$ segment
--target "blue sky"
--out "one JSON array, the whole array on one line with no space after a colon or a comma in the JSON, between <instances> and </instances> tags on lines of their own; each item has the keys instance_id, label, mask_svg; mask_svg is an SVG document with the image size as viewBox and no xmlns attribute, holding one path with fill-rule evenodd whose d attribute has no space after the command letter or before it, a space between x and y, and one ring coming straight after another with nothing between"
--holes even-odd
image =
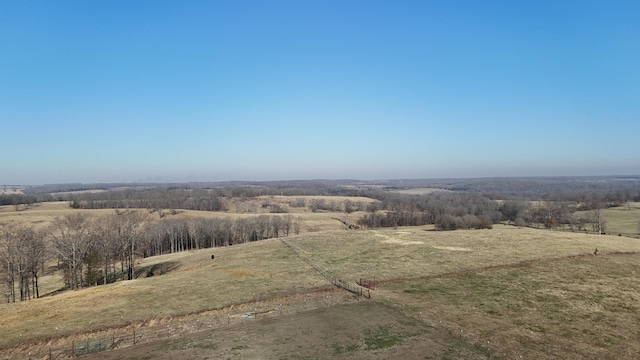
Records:
<instances>
[{"instance_id":1,"label":"blue sky","mask_svg":"<svg viewBox=\"0 0 640 360\"><path fill-rule=\"evenodd\" d=\"M640 1L355 1L220 1L0 1L0 184L28 184L86 182L264 180L329 178L378 179L506 176L640 175Z\"/></svg>"}]
</instances>

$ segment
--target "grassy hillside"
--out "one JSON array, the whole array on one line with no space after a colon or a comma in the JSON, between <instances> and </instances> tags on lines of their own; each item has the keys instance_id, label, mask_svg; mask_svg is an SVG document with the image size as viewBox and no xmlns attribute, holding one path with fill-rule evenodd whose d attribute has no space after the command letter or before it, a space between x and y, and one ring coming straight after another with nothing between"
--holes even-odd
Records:
<instances>
[{"instance_id":1,"label":"grassy hillside","mask_svg":"<svg viewBox=\"0 0 640 360\"><path fill-rule=\"evenodd\" d=\"M438 355L469 353L468 359L487 353L512 358L516 355L537 358L552 356L563 358L577 354L588 358L591 353L606 354L611 349L616 358L633 358L623 350L636 351L635 336L640 330L636 312L640 283L636 279L640 240L615 236L603 236L498 226L491 230L436 232L427 227L355 231L327 231L288 237L287 241L306 259L337 278L354 281L362 277L381 281L369 300L419 321L418 329L408 329L389 325L383 333L396 340L383 351L367 347L367 333L386 324L372 322L369 327L333 327L342 340L308 345L312 350L322 347L328 356L350 355L363 358L375 355L384 358L433 330L442 335ZM278 240L274 239L243 245L167 255L142 260L137 266L140 273L154 276L61 294L27 302L0 305L0 347L5 348L53 337L71 336L68 341L93 330L95 336L106 328L134 327L140 330L172 328L160 344L190 336L190 331L212 331L226 325L244 326L238 311L291 316L317 306L342 311L340 296L349 301L347 292L331 289L329 282ZM256 358L255 343L229 343L228 357ZM291 338L309 326L301 321L291 328ZM297 296L299 303L283 311L290 299ZM287 339L287 346L303 345ZM311 352L301 351L300 357L312 356ZM319 312L315 322L328 315ZM364 311L363 317L377 314ZM597 246L600 255L592 255ZM273 343L274 349L283 344Z\"/></svg>"},{"instance_id":2,"label":"grassy hillside","mask_svg":"<svg viewBox=\"0 0 640 360\"><path fill-rule=\"evenodd\" d=\"M185 252L145 259L138 264L138 273L165 272L165 274L64 293L32 301L0 305L0 327L9 335L0 337L0 348L31 339L41 339L137 322L224 307L254 299L259 295L275 291L284 291L297 286L313 287L325 284L324 280L277 240L267 240L234 247L210 249L191 253ZM215 261L210 258L212 254L216 255Z\"/></svg>"}]
</instances>

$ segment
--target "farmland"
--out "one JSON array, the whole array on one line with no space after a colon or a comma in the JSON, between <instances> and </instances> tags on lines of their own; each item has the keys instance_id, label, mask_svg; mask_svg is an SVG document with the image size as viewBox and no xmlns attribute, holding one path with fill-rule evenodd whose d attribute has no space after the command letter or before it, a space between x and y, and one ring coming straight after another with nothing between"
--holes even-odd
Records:
<instances>
[{"instance_id":1,"label":"farmland","mask_svg":"<svg viewBox=\"0 0 640 360\"><path fill-rule=\"evenodd\" d=\"M0 306L0 326L5 332L0 344L7 359L25 352L12 347L19 344L34 353L71 342L135 329L148 335L144 343L100 355L114 357L164 349L174 356L199 356L206 353L235 358L256 358L268 353L274 357L317 356L326 357L347 355L357 358L389 356L390 352L439 358L482 357L565 357L572 353L588 358L591 353L614 354L616 358L632 358L638 351L634 335L639 331L635 310L640 283L636 279L639 239L498 226L491 230L466 230L439 233L428 227L364 230L329 230L290 236L285 239L301 254L330 275L356 282L361 276L379 281L370 298L356 302L354 296L336 288L277 239L223 248L178 253L142 259L137 266L141 274L149 274L151 269L163 269L159 275L49 296L33 301ZM252 312L262 314L263 319L243 319L240 315ZM375 347L369 338L375 338L387 345ZM164 334L159 329L180 329ZM421 345L428 338L433 341L429 346ZM600 320L595 328L590 320ZM328 332L335 336L318 337ZM340 318L350 325L341 326ZM267 329L278 327L276 334ZM597 246L600 255L592 255Z\"/></svg>"},{"instance_id":2,"label":"farmland","mask_svg":"<svg viewBox=\"0 0 640 360\"><path fill-rule=\"evenodd\" d=\"M119 359L224 358L385 358L394 357L447 359L470 358L635 358L640 349L634 341L640 330L637 313L640 240L636 238L640 209L638 202L628 201L622 206L597 207L596 195L577 197L573 201L491 200L484 196L425 186L405 189L395 185L391 189L344 187L297 190L248 187L210 190L169 189L115 190L87 189L59 194L42 203L31 201L0 207L0 226L5 246L17 235L42 237L49 243L38 278L40 298L19 296L19 301L0 305L0 359L70 357L77 344L115 349L86 357ZM73 230L90 245L80 256L80 270L72 274L69 260L62 260L61 231ZM597 235L588 222L596 211L602 211L607 235ZM131 220L138 224L127 242L119 242L115 231ZM373 290L355 284L362 279L374 282ZM142 209L118 208L135 204L146 204ZM350 195L320 195L326 193L354 193ZM195 210L207 206L218 210ZM608 203L618 202L612 194Z\"/></svg>"}]
</instances>

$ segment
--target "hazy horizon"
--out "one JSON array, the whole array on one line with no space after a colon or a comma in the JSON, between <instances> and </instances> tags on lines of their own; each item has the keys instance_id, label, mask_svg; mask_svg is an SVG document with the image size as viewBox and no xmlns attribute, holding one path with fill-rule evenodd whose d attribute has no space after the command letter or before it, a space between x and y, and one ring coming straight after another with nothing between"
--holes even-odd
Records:
<instances>
[{"instance_id":1,"label":"hazy horizon","mask_svg":"<svg viewBox=\"0 0 640 360\"><path fill-rule=\"evenodd\" d=\"M321 1L113 2L16 2L0 4L0 135L0 184L19 185L70 183L253 181L324 179L413 179L550 176L631 176L640 174L640 29L640 2L544 1L527 4L509 1L468 1Z\"/></svg>"}]
</instances>

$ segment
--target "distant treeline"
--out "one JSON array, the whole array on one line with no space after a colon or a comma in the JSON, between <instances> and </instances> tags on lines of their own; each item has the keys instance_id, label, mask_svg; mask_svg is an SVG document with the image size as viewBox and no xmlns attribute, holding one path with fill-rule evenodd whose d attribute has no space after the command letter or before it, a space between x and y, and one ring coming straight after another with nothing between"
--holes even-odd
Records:
<instances>
[{"instance_id":1,"label":"distant treeline","mask_svg":"<svg viewBox=\"0 0 640 360\"><path fill-rule=\"evenodd\" d=\"M126 189L128 190L109 191L94 193L82 193L67 195L61 198L70 201L70 207L85 209L125 209L129 208L150 209L182 209L208 211L221 211L225 210L225 205L221 198L218 191L212 190L159 189L150 189L138 190Z\"/></svg>"},{"instance_id":2,"label":"distant treeline","mask_svg":"<svg viewBox=\"0 0 640 360\"><path fill-rule=\"evenodd\" d=\"M384 227L411 226L433 224L439 230L492 228L492 224L503 221L520 226L544 226L550 228L566 226L571 229L584 230L590 223L593 231L602 232L606 225L601 214L602 209L619 206L631 201L640 201L640 189L628 189L609 192L584 192L546 196L544 200L532 201L523 198L497 201L485 194L457 192L438 192L422 195L408 195L391 192L380 192L369 195L380 201L366 205L367 214L359 219L359 224L370 227ZM581 218L572 215L577 211L591 211L590 216Z\"/></svg>"},{"instance_id":3,"label":"distant treeline","mask_svg":"<svg viewBox=\"0 0 640 360\"><path fill-rule=\"evenodd\" d=\"M433 224L440 230L470 229L491 228L494 223L502 220L502 215L499 211L498 203L481 195L443 192L437 192L418 196L387 193L379 202L369 204L367 208L368 213L358 220L359 224L369 227L382 227L415 226Z\"/></svg>"},{"instance_id":4,"label":"distant treeline","mask_svg":"<svg viewBox=\"0 0 640 360\"><path fill-rule=\"evenodd\" d=\"M48 194L31 195L21 194L2 194L0 197L0 206L9 205L31 205L40 202L44 202L51 201L54 199Z\"/></svg>"},{"instance_id":5,"label":"distant treeline","mask_svg":"<svg viewBox=\"0 0 640 360\"><path fill-rule=\"evenodd\" d=\"M459 192L483 194L495 199L524 198L531 200L536 200L547 197L570 196L581 193L609 193L628 190L637 193L640 188L640 176L602 176L600 177L515 177L456 179L395 180L379 182L388 189L435 188Z\"/></svg>"},{"instance_id":6,"label":"distant treeline","mask_svg":"<svg viewBox=\"0 0 640 360\"><path fill-rule=\"evenodd\" d=\"M608 193L622 191L638 191L640 187L640 176L603 176L601 177L517 177L461 179L419 179L372 181L348 180L308 180L286 181L254 181L175 183L131 183L61 184L30 186L23 189L25 194L43 194L93 190L117 191L128 189L138 190L151 189L174 190L210 190L223 197L253 197L263 195L286 195L290 196L317 195L368 196L372 193L418 188L430 188L448 190L456 192L475 193L483 194L495 199L525 198L531 200L537 200L545 197L570 196L581 193Z\"/></svg>"}]
</instances>

